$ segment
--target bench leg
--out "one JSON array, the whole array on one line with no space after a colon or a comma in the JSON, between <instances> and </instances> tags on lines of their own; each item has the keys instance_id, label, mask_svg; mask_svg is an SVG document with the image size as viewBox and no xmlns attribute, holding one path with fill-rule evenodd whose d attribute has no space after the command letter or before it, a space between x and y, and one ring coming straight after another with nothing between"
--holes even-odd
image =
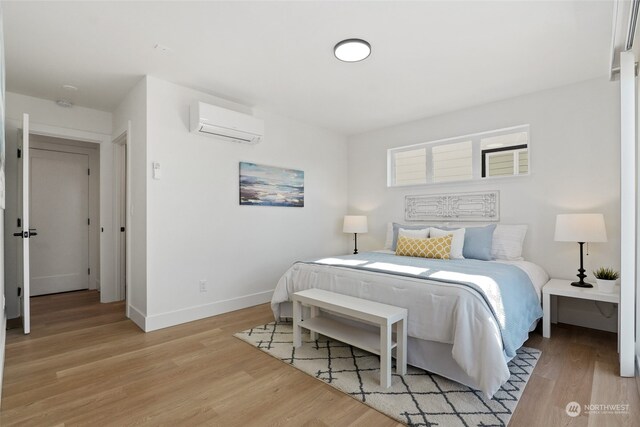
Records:
<instances>
[{"instance_id":1,"label":"bench leg","mask_svg":"<svg viewBox=\"0 0 640 427\"><path fill-rule=\"evenodd\" d=\"M407 363L406 356L407 350L406 319L402 319L396 323L396 339L397 343L396 352L396 374L402 375L402 376L406 375L407 369Z\"/></svg>"},{"instance_id":2,"label":"bench leg","mask_svg":"<svg viewBox=\"0 0 640 427\"><path fill-rule=\"evenodd\" d=\"M380 325L380 345L381 349L380 354L380 385L385 388L391 387L391 340L392 336L391 331L391 324Z\"/></svg>"},{"instance_id":3,"label":"bench leg","mask_svg":"<svg viewBox=\"0 0 640 427\"><path fill-rule=\"evenodd\" d=\"M301 334L301 328L300 324L301 320L301 302L293 300L293 347L296 348L300 347L302 345Z\"/></svg>"},{"instance_id":4,"label":"bench leg","mask_svg":"<svg viewBox=\"0 0 640 427\"><path fill-rule=\"evenodd\" d=\"M310 309L310 314L311 318L317 317L319 314L319 308L315 306L311 306ZM310 340L315 342L318 338L318 333L314 331L310 330Z\"/></svg>"}]
</instances>

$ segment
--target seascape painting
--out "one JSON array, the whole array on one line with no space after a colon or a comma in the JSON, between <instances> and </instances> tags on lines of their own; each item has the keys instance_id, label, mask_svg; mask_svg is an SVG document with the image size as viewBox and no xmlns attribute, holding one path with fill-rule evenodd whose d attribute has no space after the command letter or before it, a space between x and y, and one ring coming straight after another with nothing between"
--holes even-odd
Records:
<instances>
[{"instance_id":1,"label":"seascape painting","mask_svg":"<svg viewBox=\"0 0 640 427\"><path fill-rule=\"evenodd\" d=\"M276 206L287 207L304 207L304 171L260 165L252 163L240 162L240 174L239 178L240 200L240 205Z\"/></svg>"}]
</instances>

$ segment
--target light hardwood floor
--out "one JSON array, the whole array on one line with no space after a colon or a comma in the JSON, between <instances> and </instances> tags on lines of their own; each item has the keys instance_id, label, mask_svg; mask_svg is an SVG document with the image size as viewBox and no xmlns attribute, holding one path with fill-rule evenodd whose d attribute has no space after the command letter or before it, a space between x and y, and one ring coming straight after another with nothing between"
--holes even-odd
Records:
<instances>
[{"instance_id":1,"label":"light hardwood floor","mask_svg":"<svg viewBox=\"0 0 640 427\"><path fill-rule=\"evenodd\" d=\"M32 334L24 337L18 329L8 330L0 425L44 425L171 425L267 426L274 425L309 426L397 426L396 422L359 402L233 337L233 333L273 320L267 304L145 334L125 317L123 303L100 304L97 292L76 292L32 299ZM640 401L634 380L617 377L616 336L612 334L581 328L558 325L552 328L552 339L544 339L535 331L526 345L542 349L543 353L511 421L510 426L640 426ZM581 403L630 404L630 412L625 415L585 415L570 419L565 413L565 405L572 400Z\"/></svg>"}]
</instances>

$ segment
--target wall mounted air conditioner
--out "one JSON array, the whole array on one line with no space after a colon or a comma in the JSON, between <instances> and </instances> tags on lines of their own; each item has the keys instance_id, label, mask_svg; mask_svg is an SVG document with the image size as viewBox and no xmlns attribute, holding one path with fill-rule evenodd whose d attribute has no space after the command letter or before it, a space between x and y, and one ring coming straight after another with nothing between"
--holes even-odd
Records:
<instances>
[{"instance_id":1,"label":"wall mounted air conditioner","mask_svg":"<svg viewBox=\"0 0 640 427\"><path fill-rule=\"evenodd\" d=\"M191 132L199 134L218 138L223 140L241 143L252 144L256 144L260 142L264 134L264 121L252 116L201 102L194 102L190 108L190 124Z\"/></svg>"}]
</instances>

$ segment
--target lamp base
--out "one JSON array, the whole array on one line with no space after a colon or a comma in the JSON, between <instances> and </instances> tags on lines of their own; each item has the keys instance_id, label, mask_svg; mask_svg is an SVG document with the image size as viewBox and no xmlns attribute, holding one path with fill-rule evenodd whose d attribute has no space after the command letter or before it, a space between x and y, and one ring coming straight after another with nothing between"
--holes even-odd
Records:
<instances>
[{"instance_id":1,"label":"lamp base","mask_svg":"<svg viewBox=\"0 0 640 427\"><path fill-rule=\"evenodd\" d=\"M593 288L593 285L589 283L581 281L577 282L572 282L571 285L576 287L589 288Z\"/></svg>"},{"instance_id":2,"label":"lamp base","mask_svg":"<svg viewBox=\"0 0 640 427\"><path fill-rule=\"evenodd\" d=\"M585 270L583 264L583 246L585 242L578 242L580 249L580 267L578 271L577 277L579 278L579 281L570 283L572 286L584 288L593 288L592 284L584 282L584 280L587 276L586 277Z\"/></svg>"},{"instance_id":3,"label":"lamp base","mask_svg":"<svg viewBox=\"0 0 640 427\"><path fill-rule=\"evenodd\" d=\"M358 254L357 243L357 233L354 233L354 250L353 255Z\"/></svg>"}]
</instances>

